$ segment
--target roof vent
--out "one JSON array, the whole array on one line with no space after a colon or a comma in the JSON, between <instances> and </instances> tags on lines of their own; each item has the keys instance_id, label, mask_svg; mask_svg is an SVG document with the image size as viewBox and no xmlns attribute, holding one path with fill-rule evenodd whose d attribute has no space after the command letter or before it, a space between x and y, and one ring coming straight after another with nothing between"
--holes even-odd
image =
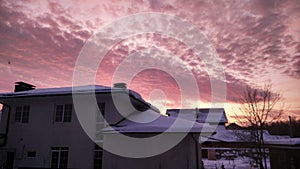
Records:
<instances>
[{"instance_id":1,"label":"roof vent","mask_svg":"<svg viewBox=\"0 0 300 169\"><path fill-rule=\"evenodd\" d=\"M125 83L114 83L114 88L128 89L127 88L127 84Z\"/></svg>"},{"instance_id":2,"label":"roof vent","mask_svg":"<svg viewBox=\"0 0 300 169\"><path fill-rule=\"evenodd\" d=\"M15 82L15 87L14 92L26 91L30 90L34 90L36 86L23 82Z\"/></svg>"}]
</instances>

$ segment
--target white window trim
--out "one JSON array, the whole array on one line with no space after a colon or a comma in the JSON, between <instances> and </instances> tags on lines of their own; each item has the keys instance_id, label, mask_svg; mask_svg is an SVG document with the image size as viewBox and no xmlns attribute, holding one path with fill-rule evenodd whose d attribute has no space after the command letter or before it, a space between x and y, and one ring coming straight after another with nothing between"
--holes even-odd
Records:
<instances>
[{"instance_id":1,"label":"white window trim","mask_svg":"<svg viewBox=\"0 0 300 169\"><path fill-rule=\"evenodd\" d=\"M55 104L54 113L54 117L53 119L54 123L70 123L72 122L73 110L73 105L70 103L66 103L64 104ZM71 118L71 120L69 121L64 122L66 121L64 121L65 111L65 106L67 105L72 105ZM56 121L56 118L57 106L63 106L62 110L63 112L62 111L62 116L60 121Z\"/></svg>"},{"instance_id":2,"label":"white window trim","mask_svg":"<svg viewBox=\"0 0 300 169\"><path fill-rule=\"evenodd\" d=\"M14 116L12 120L13 120L14 123L25 124L29 123L30 110L31 106L28 104L21 104L23 105L19 105L15 106ZM24 118L23 116L24 114L24 107L27 106L29 107L28 115L28 119L27 122L22 122ZM20 121L16 121L17 112L17 108L20 107L21 107L20 117Z\"/></svg>"},{"instance_id":3,"label":"white window trim","mask_svg":"<svg viewBox=\"0 0 300 169\"><path fill-rule=\"evenodd\" d=\"M54 167L59 168L60 163L61 159L61 154L63 151L66 152L64 151L68 152L68 159L69 157L69 147L56 147L60 149L58 150L52 150L53 146L51 149L51 166L49 167L52 167L52 157L53 159L52 154L54 152L58 152L58 158L57 165L59 165ZM62 150L62 148L67 148L67 150ZM68 162L67 165L68 167Z\"/></svg>"}]
</instances>

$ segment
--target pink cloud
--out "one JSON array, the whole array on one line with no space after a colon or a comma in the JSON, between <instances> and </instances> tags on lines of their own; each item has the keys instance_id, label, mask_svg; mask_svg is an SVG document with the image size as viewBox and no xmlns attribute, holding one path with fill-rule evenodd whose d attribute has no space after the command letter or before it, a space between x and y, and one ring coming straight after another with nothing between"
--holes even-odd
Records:
<instances>
[{"instance_id":1,"label":"pink cloud","mask_svg":"<svg viewBox=\"0 0 300 169\"><path fill-rule=\"evenodd\" d=\"M212 1L186 1L178 0L161 2L156 0L124 2L96 1L81 1L71 2L66 0L57 2L23 1L0 1L0 23L1 27L0 34L0 76L5 77L0 83L1 91L11 90L13 82L21 80L36 84L40 87L64 86L71 85L73 71L77 56L88 38L104 25L120 17L140 12L161 12L181 17L199 27L214 46L219 55L226 76L227 90L227 98L229 102L234 102L237 96L245 86L260 83L257 79L270 79L274 82L279 84L281 79L292 78L297 84L300 76L300 56L300 35L299 30L300 4L297 0L285 1L236 1L220 2L216 3ZM133 37L116 45L104 59L97 74L97 82L106 85L111 85L111 78L115 70L125 57L132 53L148 48L163 48L179 56L180 60L187 64L196 78L202 100L209 101L211 97L211 93L209 78L204 64L183 44L172 38L167 38L154 34L147 37L141 36ZM160 87L165 91L168 98L174 100L173 105L177 102L179 93L173 80L168 75L151 69L140 73L132 81L131 87L147 97L151 89ZM270 76L270 72L275 70L281 73L280 79ZM156 81L146 78L154 76ZM145 64L151 60L144 59ZM132 43L126 44L130 39Z\"/></svg>"}]
</instances>

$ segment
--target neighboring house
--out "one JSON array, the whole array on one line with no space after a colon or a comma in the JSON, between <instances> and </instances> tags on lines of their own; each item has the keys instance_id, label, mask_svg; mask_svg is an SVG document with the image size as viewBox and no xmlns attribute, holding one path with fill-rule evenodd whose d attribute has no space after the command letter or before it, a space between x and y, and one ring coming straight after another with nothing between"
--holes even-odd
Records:
<instances>
[{"instance_id":1,"label":"neighboring house","mask_svg":"<svg viewBox=\"0 0 300 169\"><path fill-rule=\"evenodd\" d=\"M214 126L214 130L216 130L216 134L218 134L218 132L222 132L226 130L225 125L228 122L224 108L197 108L193 109L168 109L166 113L168 116L175 117L180 117L187 120L194 121L212 126ZM216 149L220 148L221 147L215 145L216 142L220 142L218 141L220 140L212 138L215 136L210 136L208 137L202 136L200 140L206 143L202 144L202 156L211 160L215 160L216 158ZM212 142L214 144L211 144L211 140Z\"/></svg>"},{"instance_id":2,"label":"neighboring house","mask_svg":"<svg viewBox=\"0 0 300 169\"><path fill-rule=\"evenodd\" d=\"M216 160L218 154L223 153L225 159L234 161L234 158L237 158L236 153L227 153L231 151L242 153L245 151L249 153L256 153L251 151L256 145L253 130L246 129L234 123L230 124L225 127L227 120L226 115L224 109L220 108L216 109L197 109L167 109L167 115L176 117L180 116L180 117L188 120L195 121L202 123L206 123L212 125L218 125L214 134L206 138L202 137L204 141L202 144L202 148L203 158L207 158L212 160ZM300 168L300 138L291 138L287 136L270 135L268 131L264 129L263 133L265 142L265 147L269 149L270 161L270 165L272 169L293 169ZM181 113L179 116L179 112Z\"/></svg>"},{"instance_id":3,"label":"neighboring house","mask_svg":"<svg viewBox=\"0 0 300 169\"><path fill-rule=\"evenodd\" d=\"M269 157L270 161L270 165L272 169L293 169L300 168L300 138L291 138L287 136L272 135L266 130L263 131L264 142L264 146L266 147ZM216 134L210 137L206 142L202 144L202 147L210 147L215 148L217 147L221 149L228 148L237 152L239 151L242 153L246 152L245 156L255 157L257 145L255 141L254 132L253 130L247 129L242 128L237 125L231 125L225 130L216 130ZM234 156L230 156L224 157L227 159L233 159L237 157L235 154Z\"/></svg>"},{"instance_id":4,"label":"neighboring house","mask_svg":"<svg viewBox=\"0 0 300 169\"><path fill-rule=\"evenodd\" d=\"M202 168L201 159L201 148L198 139L201 130L203 135L211 133L211 129L203 130L202 124L174 118L161 115L155 107L144 101L139 94L131 90L125 88L109 87L94 85L89 86L37 89L32 85L21 82L17 82L15 92L0 94L0 102L3 106L0 127L0 163L2 167L7 169L18 168L50 168L97 169L103 168L108 169L112 168L117 169L141 169L145 168L154 169L159 168L161 169ZM116 147L122 150L127 147L127 143L120 140L114 140L117 132L135 138L147 138L164 133L171 138L175 135L186 134L186 136L175 146L166 152L158 155L146 158L128 158L117 155L102 149L100 145L109 147L112 142L117 143ZM72 96L81 97L80 104L86 105L83 108L84 114L76 114ZM136 145L132 151L136 149L146 153L150 148L145 141L144 145ZM90 101L87 96L95 93L97 105L90 104ZM114 103L114 99L118 99L122 102L121 109L116 107ZM100 112L104 115L106 122L98 116ZM129 97L130 103L122 100ZM179 124L170 128L175 122L179 122ZM191 130L186 130L186 126L191 126ZM158 149L162 143L156 142ZM87 131L86 128L92 129Z\"/></svg>"},{"instance_id":5,"label":"neighboring house","mask_svg":"<svg viewBox=\"0 0 300 169\"><path fill-rule=\"evenodd\" d=\"M227 128L225 129L230 130L246 130L244 128L235 123L231 123L225 127Z\"/></svg>"},{"instance_id":6,"label":"neighboring house","mask_svg":"<svg viewBox=\"0 0 300 169\"><path fill-rule=\"evenodd\" d=\"M300 168L300 138L284 138L280 139L277 139L269 140L265 142L270 151L270 164L272 169L296 169Z\"/></svg>"}]
</instances>

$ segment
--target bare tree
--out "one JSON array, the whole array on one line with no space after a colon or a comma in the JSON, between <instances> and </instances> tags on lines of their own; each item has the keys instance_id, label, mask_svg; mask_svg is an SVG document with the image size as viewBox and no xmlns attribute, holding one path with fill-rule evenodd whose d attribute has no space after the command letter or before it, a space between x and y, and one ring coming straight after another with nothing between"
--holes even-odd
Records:
<instances>
[{"instance_id":1,"label":"bare tree","mask_svg":"<svg viewBox=\"0 0 300 169\"><path fill-rule=\"evenodd\" d=\"M247 124L251 131L251 137L255 143L257 157L257 161L261 169L263 168L267 168L266 156L266 152L264 144L264 130L267 124L279 119L283 111L283 104L279 105L281 98L282 100L282 95L279 93L272 90L272 85L269 81L261 88L253 88L247 87L243 95L239 98L240 105L238 108L240 113L243 115L236 115L238 121L242 121Z\"/></svg>"}]
</instances>

